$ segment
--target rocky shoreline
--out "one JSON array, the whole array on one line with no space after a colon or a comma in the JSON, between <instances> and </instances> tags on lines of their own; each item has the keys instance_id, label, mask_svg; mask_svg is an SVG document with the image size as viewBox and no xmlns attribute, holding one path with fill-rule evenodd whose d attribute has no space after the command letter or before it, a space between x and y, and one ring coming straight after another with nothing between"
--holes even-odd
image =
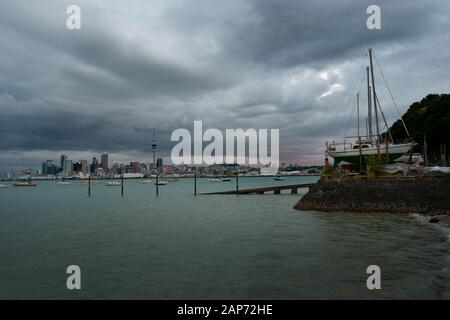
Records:
<instances>
[{"instance_id":1,"label":"rocky shoreline","mask_svg":"<svg viewBox=\"0 0 450 320\"><path fill-rule=\"evenodd\" d=\"M436 176L432 177L408 178L395 178L387 177L370 180L358 178L347 178L335 179L323 177L317 184L310 188L309 192L294 206L295 209L331 212L362 212L417 213L432 216L429 222L444 222L449 223L450 217L450 178L446 176Z\"/></svg>"}]
</instances>

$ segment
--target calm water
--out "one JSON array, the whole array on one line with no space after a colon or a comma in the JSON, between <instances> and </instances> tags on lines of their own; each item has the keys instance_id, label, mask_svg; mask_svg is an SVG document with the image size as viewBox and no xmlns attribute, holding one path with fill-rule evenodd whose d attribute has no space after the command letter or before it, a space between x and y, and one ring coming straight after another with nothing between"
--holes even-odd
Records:
<instances>
[{"instance_id":1,"label":"calm water","mask_svg":"<svg viewBox=\"0 0 450 320\"><path fill-rule=\"evenodd\" d=\"M99 184L93 187L91 199L87 197L87 188L74 181L71 185L58 185L54 182L40 182L37 188L16 188L0 189L0 298L43 298L47 299L70 298L207 299L220 298L251 299L346 298L420 298L449 299L449 238L445 231L436 226L423 223L412 215L368 214L335 214L295 211L292 207L302 195L193 196L193 180L180 180L160 188L160 197L155 197L154 186L136 181L126 181L124 198L120 198L120 187L109 187ZM292 177L278 183L270 178L240 178L241 187L310 182L318 179L313 177ZM66 290L66 267L73 263L82 268L82 291ZM382 291L369 291L366 287L366 267L373 264L380 265L382 273ZM201 179L198 192L234 189L234 182L213 183Z\"/></svg>"}]
</instances>

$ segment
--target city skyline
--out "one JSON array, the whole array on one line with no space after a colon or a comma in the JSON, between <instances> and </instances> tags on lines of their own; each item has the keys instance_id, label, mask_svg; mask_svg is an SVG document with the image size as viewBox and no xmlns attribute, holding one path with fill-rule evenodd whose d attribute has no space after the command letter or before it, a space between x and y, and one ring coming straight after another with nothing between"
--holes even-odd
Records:
<instances>
[{"instance_id":1,"label":"city skyline","mask_svg":"<svg viewBox=\"0 0 450 320\"><path fill-rule=\"evenodd\" d=\"M89 1L78 1L83 17L81 30L67 30L65 24L68 1L41 1L37 2L19 1L0 3L0 31L4 50L0 54L0 116L2 120L0 146L0 171L18 164L39 166L41 162L64 153L74 154L77 159L87 158L87 154L109 150L110 156L119 161L138 159L151 159L153 129L157 128L159 155L168 156L173 145L169 137L173 130L190 126L194 120L204 120L205 126L219 128L280 128L280 162L322 165L325 142L342 137L354 126L351 116L356 92L359 86L359 69L365 62L364 54L370 46L374 48L397 101L399 114L389 100L387 92L379 92L388 122L392 123L414 102L429 94L447 92L450 82L444 70L450 69L450 63L446 56L450 42L448 13L450 9L449 1L379 2L382 13L382 26L380 30L368 30L366 26L368 0L341 4L327 2L232 0L211 6L208 1L202 0L188 4L174 1L155 1L140 4L139 9L125 8L120 1L110 1L107 7Z\"/></svg>"}]
</instances>

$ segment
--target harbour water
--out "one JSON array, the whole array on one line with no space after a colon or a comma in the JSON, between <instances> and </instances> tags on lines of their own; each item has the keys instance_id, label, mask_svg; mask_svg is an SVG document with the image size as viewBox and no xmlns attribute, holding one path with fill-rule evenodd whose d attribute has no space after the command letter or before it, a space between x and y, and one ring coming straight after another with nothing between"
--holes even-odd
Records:
<instances>
[{"instance_id":1,"label":"harbour water","mask_svg":"<svg viewBox=\"0 0 450 320\"><path fill-rule=\"evenodd\" d=\"M120 187L106 187L102 182L92 186L92 198L87 197L87 187L75 182L69 185L59 185L54 182L39 182L36 188L9 188L0 190L0 299L6 299L215 299L325 299L334 298L379 299L383 298L408 299L449 299L449 239L446 230L423 222L414 215L372 214L350 214L303 212L291 209L306 190L301 190L298 195L237 195L193 196L193 179L181 179L160 188L159 198L155 196L155 186L138 180L125 182L125 197L120 197ZM316 182L318 177L290 177L283 181L275 181L271 178L240 178L240 188L276 185ZM66 267L74 264L81 267L82 290L69 291L66 287ZM368 290L366 269L370 264L381 267L381 290ZM212 183L199 178L198 191L205 192L234 189L234 182Z\"/></svg>"}]
</instances>

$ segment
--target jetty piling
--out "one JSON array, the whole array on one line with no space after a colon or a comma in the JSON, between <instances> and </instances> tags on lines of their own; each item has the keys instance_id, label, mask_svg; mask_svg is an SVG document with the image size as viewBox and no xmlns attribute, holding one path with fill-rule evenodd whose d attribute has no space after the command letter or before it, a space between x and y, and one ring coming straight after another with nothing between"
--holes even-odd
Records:
<instances>
[{"instance_id":1,"label":"jetty piling","mask_svg":"<svg viewBox=\"0 0 450 320\"><path fill-rule=\"evenodd\" d=\"M156 181L155 185L156 189L156 196L159 196L159 174L157 173L156 177Z\"/></svg>"},{"instance_id":2,"label":"jetty piling","mask_svg":"<svg viewBox=\"0 0 450 320\"><path fill-rule=\"evenodd\" d=\"M197 196L197 168L194 175L194 196Z\"/></svg>"},{"instance_id":3,"label":"jetty piling","mask_svg":"<svg viewBox=\"0 0 450 320\"><path fill-rule=\"evenodd\" d=\"M124 194L124 178L122 174L121 181L121 195L123 198Z\"/></svg>"}]
</instances>

